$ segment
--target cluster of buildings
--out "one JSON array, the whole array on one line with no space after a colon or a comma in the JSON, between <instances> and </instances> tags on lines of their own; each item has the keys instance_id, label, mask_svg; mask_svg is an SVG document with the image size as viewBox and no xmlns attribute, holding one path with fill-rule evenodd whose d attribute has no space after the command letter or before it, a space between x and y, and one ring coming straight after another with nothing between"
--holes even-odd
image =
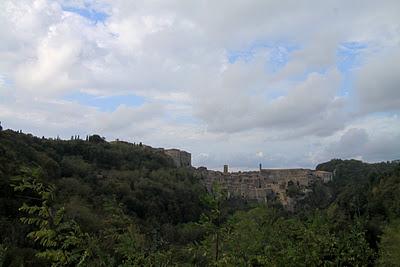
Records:
<instances>
[{"instance_id":1,"label":"cluster of buildings","mask_svg":"<svg viewBox=\"0 0 400 267\"><path fill-rule=\"evenodd\" d=\"M282 205L291 210L300 196L304 196L311 191L311 187L314 183L319 182L326 183L332 180L333 174L330 172L299 168L295 169L263 169L260 163L260 168L258 171L232 172L228 172L228 166L225 164L223 172L210 170L204 167L197 168L197 171L208 190L212 191L212 185L217 181L227 193L229 197L236 197L263 202L274 201L278 200ZM178 167L191 166L191 157L190 153L176 149L163 150L167 155L171 156Z\"/></svg>"},{"instance_id":2,"label":"cluster of buildings","mask_svg":"<svg viewBox=\"0 0 400 267\"><path fill-rule=\"evenodd\" d=\"M229 197L238 197L250 200L255 200L261 202L265 202L278 200L284 207L291 208L295 203L296 199L300 195L305 195L309 192L312 185L318 181L324 183L331 181L333 177L332 173L323 171L304 169L261 169L258 171L234 172L228 172L226 165L223 172L208 170L204 168L200 170L202 178L208 190L211 190L213 183L218 182L227 192ZM290 190L296 192L296 198L290 197Z\"/></svg>"}]
</instances>

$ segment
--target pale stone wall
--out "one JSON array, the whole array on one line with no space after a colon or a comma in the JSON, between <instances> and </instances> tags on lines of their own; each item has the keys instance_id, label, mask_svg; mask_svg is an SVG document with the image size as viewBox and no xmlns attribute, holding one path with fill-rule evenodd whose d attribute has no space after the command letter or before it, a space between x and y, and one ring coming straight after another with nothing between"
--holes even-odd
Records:
<instances>
[{"instance_id":1,"label":"pale stone wall","mask_svg":"<svg viewBox=\"0 0 400 267\"><path fill-rule=\"evenodd\" d=\"M333 174L331 172L321 171L315 171L315 175L316 175L321 178L324 182L327 182L332 181L333 177Z\"/></svg>"},{"instance_id":2,"label":"pale stone wall","mask_svg":"<svg viewBox=\"0 0 400 267\"><path fill-rule=\"evenodd\" d=\"M176 149L168 149L164 150L164 153L172 158L174 162L177 167L190 167L191 165L191 154L185 151L183 151Z\"/></svg>"},{"instance_id":3,"label":"pale stone wall","mask_svg":"<svg viewBox=\"0 0 400 267\"><path fill-rule=\"evenodd\" d=\"M191 154L185 151L180 151L180 164L181 166L190 167L191 165Z\"/></svg>"}]
</instances>

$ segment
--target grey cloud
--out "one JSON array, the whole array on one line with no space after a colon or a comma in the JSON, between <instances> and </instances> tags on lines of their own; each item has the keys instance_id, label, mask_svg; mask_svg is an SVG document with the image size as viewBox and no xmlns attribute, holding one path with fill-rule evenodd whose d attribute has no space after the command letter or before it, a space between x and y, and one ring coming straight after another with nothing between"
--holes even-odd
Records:
<instances>
[{"instance_id":1,"label":"grey cloud","mask_svg":"<svg viewBox=\"0 0 400 267\"><path fill-rule=\"evenodd\" d=\"M100 112L97 115L93 126L97 126L97 129L102 132L118 132L123 131L130 128L135 128L146 127L147 123L149 122L154 126L155 123L164 117L164 107L159 104L152 104L146 103L141 106L137 107L130 107L121 105L114 111L110 113Z\"/></svg>"},{"instance_id":2,"label":"grey cloud","mask_svg":"<svg viewBox=\"0 0 400 267\"><path fill-rule=\"evenodd\" d=\"M355 129L350 129L345 132L341 137L339 141L331 146L328 150L331 150L332 158L358 158L362 155L365 150L365 147L369 141L368 135L365 129L361 129L353 128Z\"/></svg>"},{"instance_id":3,"label":"grey cloud","mask_svg":"<svg viewBox=\"0 0 400 267\"><path fill-rule=\"evenodd\" d=\"M357 71L357 78L356 87L361 107L363 112L380 111L389 111L400 110L400 70L399 66L400 58L400 49L398 47L382 53L378 53L368 60L366 64Z\"/></svg>"},{"instance_id":4,"label":"grey cloud","mask_svg":"<svg viewBox=\"0 0 400 267\"><path fill-rule=\"evenodd\" d=\"M333 129L341 124L334 121L341 119L340 110L336 109L341 106L335 96L340 79L339 74L335 71L331 71L325 75L315 73L311 73L305 81L297 84L287 90L289 91L286 95L269 101L261 98L258 95L254 96L246 94L246 86L240 87L221 88L222 93L209 91L209 98L204 97L199 99L196 107L199 115L209 125L210 130L226 132L232 132L257 128L281 128L300 129L307 125L316 133L323 134L325 129ZM331 110L338 110L337 114L333 115ZM305 128L303 132L308 132Z\"/></svg>"},{"instance_id":5,"label":"grey cloud","mask_svg":"<svg viewBox=\"0 0 400 267\"><path fill-rule=\"evenodd\" d=\"M388 160L395 160L400 159L400 144L398 140L400 140L400 134L395 135L391 135L381 139L375 141L368 144L365 151L364 156L365 159L371 162L381 161Z\"/></svg>"},{"instance_id":6,"label":"grey cloud","mask_svg":"<svg viewBox=\"0 0 400 267\"><path fill-rule=\"evenodd\" d=\"M381 133L378 135L373 136L364 129L356 128L349 129L342 135L338 141L332 143L326 147L323 158L327 159L332 158L348 158L346 159L355 158L370 162L392 160L400 158L400 144L398 141L400 137L398 130L394 135L390 133Z\"/></svg>"}]
</instances>

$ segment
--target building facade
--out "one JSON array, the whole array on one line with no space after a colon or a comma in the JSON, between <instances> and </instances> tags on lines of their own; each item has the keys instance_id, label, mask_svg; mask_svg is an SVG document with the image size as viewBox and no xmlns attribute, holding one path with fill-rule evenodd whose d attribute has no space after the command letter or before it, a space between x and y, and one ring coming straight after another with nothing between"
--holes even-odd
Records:
<instances>
[{"instance_id":1,"label":"building facade","mask_svg":"<svg viewBox=\"0 0 400 267\"><path fill-rule=\"evenodd\" d=\"M172 158L177 168L178 167L191 167L191 154L185 151L176 149L168 149L164 150L164 153Z\"/></svg>"}]
</instances>

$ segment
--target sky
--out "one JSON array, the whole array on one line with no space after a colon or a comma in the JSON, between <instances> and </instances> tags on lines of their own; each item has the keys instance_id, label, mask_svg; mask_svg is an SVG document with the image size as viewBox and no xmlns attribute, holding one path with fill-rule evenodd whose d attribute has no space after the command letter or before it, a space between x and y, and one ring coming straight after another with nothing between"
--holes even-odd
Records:
<instances>
[{"instance_id":1,"label":"sky","mask_svg":"<svg viewBox=\"0 0 400 267\"><path fill-rule=\"evenodd\" d=\"M154 147L177 148L191 152L193 165L219 169L226 163L233 170L255 170L261 162L264 168L314 168L317 164L334 158L355 159L372 162L400 159L400 0L313 1L221 0L216 1L112 0L18 0L0 0L0 119L3 127L31 133L38 136L69 138L73 135L100 134L110 141L117 139L148 144Z\"/></svg>"}]
</instances>

